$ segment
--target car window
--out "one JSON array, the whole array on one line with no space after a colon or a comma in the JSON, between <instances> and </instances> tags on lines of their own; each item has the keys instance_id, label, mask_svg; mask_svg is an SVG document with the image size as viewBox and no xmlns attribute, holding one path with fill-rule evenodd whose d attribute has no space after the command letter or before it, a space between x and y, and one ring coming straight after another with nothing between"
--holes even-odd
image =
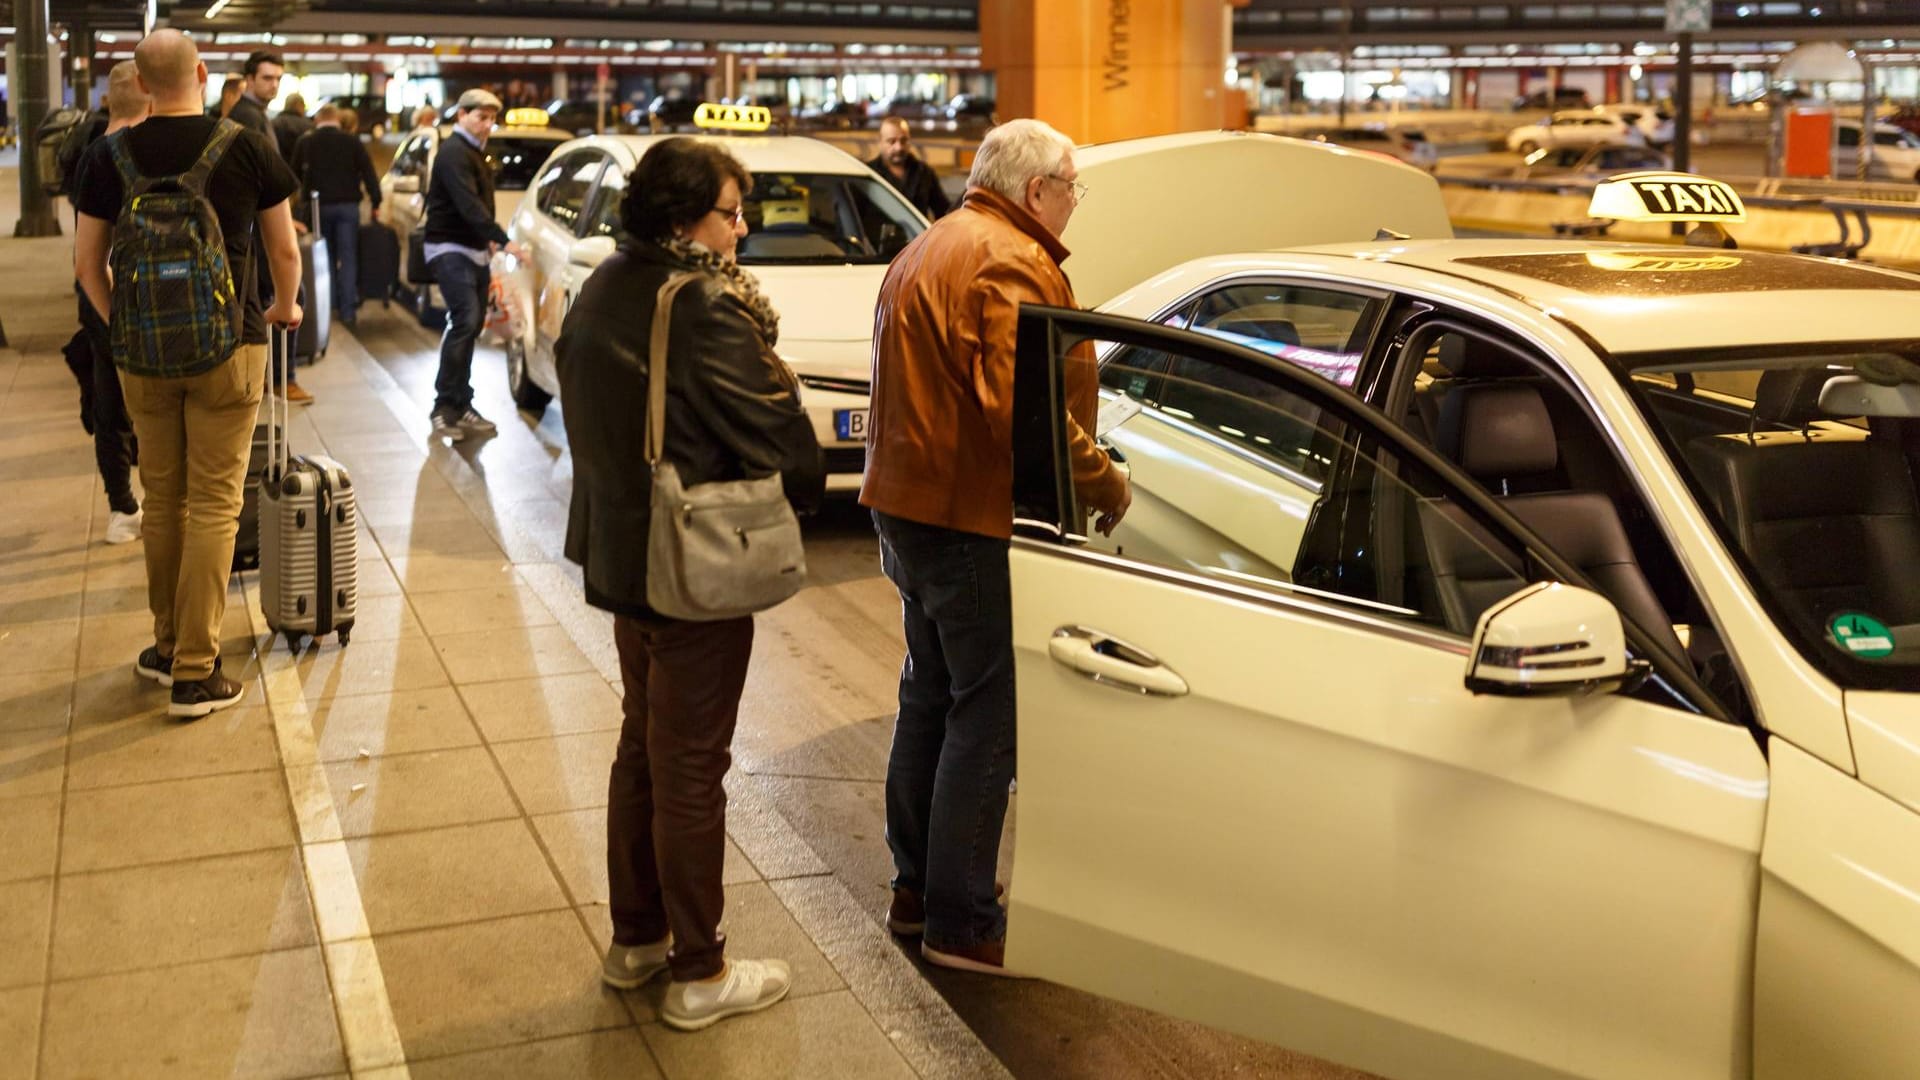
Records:
<instances>
[{"instance_id":1,"label":"car window","mask_svg":"<svg viewBox=\"0 0 1920 1080\"><path fill-rule=\"evenodd\" d=\"M1838 144L1843 147L1859 147L1861 140L1861 131L1856 127L1842 126L1838 130Z\"/></svg>"},{"instance_id":2,"label":"car window","mask_svg":"<svg viewBox=\"0 0 1920 1080\"><path fill-rule=\"evenodd\" d=\"M587 236L609 236L621 241L626 236L622 216L622 205L625 197L627 177L623 170L616 165L608 167L602 175L589 221Z\"/></svg>"},{"instance_id":3,"label":"car window","mask_svg":"<svg viewBox=\"0 0 1920 1080\"><path fill-rule=\"evenodd\" d=\"M489 138L484 153L489 168L493 171L496 190L527 190L541 166L559 143L552 139L496 134Z\"/></svg>"},{"instance_id":4,"label":"car window","mask_svg":"<svg viewBox=\"0 0 1920 1080\"><path fill-rule=\"evenodd\" d=\"M424 176L434 136L423 134L415 136L406 143L395 157L391 170L398 176Z\"/></svg>"},{"instance_id":5,"label":"car window","mask_svg":"<svg viewBox=\"0 0 1920 1080\"><path fill-rule=\"evenodd\" d=\"M736 256L742 265L845 264L884 265L925 228L923 220L891 187L871 175L801 173L766 171L754 175L754 187L744 201L748 234L739 241Z\"/></svg>"},{"instance_id":6,"label":"car window","mask_svg":"<svg viewBox=\"0 0 1920 1080\"><path fill-rule=\"evenodd\" d=\"M600 154L591 150L574 152L561 159L540 176L536 196L539 209L568 231L574 230L583 214L585 201L606 159Z\"/></svg>"},{"instance_id":7,"label":"car window","mask_svg":"<svg viewBox=\"0 0 1920 1080\"><path fill-rule=\"evenodd\" d=\"M1368 296L1315 287L1276 283L1235 285L1203 295L1192 313L1192 328L1252 348L1315 373L1346 388L1352 385L1381 301Z\"/></svg>"}]
</instances>

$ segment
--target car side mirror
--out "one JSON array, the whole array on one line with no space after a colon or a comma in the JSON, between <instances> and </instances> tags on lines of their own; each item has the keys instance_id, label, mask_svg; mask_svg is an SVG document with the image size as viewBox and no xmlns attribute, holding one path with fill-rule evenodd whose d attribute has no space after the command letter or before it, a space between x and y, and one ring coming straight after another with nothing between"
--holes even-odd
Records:
<instances>
[{"instance_id":1,"label":"car side mirror","mask_svg":"<svg viewBox=\"0 0 1920 1080\"><path fill-rule=\"evenodd\" d=\"M590 268L596 267L614 254L617 246L614 237L597 235L580 239L573 244L569 251L569 263Z\"/></svg>"},{"instance_id":2,"label":"car side mirror","mask_svg":"<svg viewBox=\"0 0 1920 1080\"><path fill-rule=\"evenodd\" d=\"M421 186L419 177L409 175L395 176L392 186L393 190L396 194L419 194Z\"/></svg>"},{"instance_id":3,"label":"car side mirror","mask_svg":"<svg viewBox=\"0 0 1920 1080\"><path fill-rule=\"evenodd\" d=\"M1541 582L1526 587L1489 607L1476 626L1465 684L1471 692L1512 696L1566 696L1632 690L1648 677L1650 666L1646 660L1629 659L1619 613L1608 599L1591 591L1555 582Z\"/></svg>"}]
</instances>

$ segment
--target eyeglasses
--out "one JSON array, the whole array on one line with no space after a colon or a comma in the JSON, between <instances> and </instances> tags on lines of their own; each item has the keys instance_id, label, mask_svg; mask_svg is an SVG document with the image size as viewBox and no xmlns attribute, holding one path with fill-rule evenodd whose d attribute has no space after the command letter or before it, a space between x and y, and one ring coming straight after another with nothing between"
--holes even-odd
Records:
<instances>
[{"instance_id":1,"label":"eyeglasses","mask_svg":"<svg viewBox=\"0 0 1920 1080\"><path fill-rule=\"evenodd\" d=\"M720 214L725 217L730 217L736 226L744 222L745 208L744 203L732 208L715 206L708 212Z\"/></svg>"},{"instance_id":2,"label":"eyeglasses","mask_svg":"<svg viewBox=\"0 0 1920 1080\"><path fill-rule=\"evenodd\" d=\"M1084 183L1064 177L1050 174L1045 178L1060 182L1069 186L1073 200L1076 205L1085 199L1090 189Z\"/></svg>"}]
</instances>

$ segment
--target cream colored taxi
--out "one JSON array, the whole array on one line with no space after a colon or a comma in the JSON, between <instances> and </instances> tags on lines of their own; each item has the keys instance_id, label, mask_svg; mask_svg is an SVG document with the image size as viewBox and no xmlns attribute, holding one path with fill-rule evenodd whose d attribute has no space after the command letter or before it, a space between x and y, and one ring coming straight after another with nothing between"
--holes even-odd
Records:
<instances>
[{"instance_id":1,"label":"cream colored taxi","mask_svg":"<svg viewBox=\"0 0 1920 1080\"><path fill-rule=\"evenodd\" d=\"M811 138L764 136L764 109L733 106L722 110L703 107L701 123L746 126L744 134L710 133L698 137L722 139L755 178L744 204L748 233L738 244L737 261L753 273L781 319L778 350L800 379L802 398L825 454L829 492L856 492L863 471L874 303L889 260L926 228L926 220L863 163L834 147ZM528 253L529 261L500 280L505 306L521 314L506 345L510 386L519 407L538 416L558 390L552 351L568 308L595 267L614 252L620 234L620 206L630 173L651 144L669 135L619 135L577 139L557 149L507 229Z\"/></svg>"},{"instance_id":2,"label":"cream colored taxi","mask_svg":"<svg viewBox=\"0 0 1920 1080\"><path fill-rule=\"evenodd\" d=\"M1075 159L1090 192L1065 236L1077 295L1101 311L1023 310L1015 417L1016 535L1011 551L1019 716L1019 787L1007 961L1023 971L1395 1077L1920 1077L1920 649L1920 321L1920 277L1865 265L1701 247L1452 239L1433 180L1407 167L1265 136L1195 135L1087 148ZM1098 363L1102 438L1122 456L1135 485L1132 509L1111 538L1093 534L1065 479L1064 372ZM1631 173L1602 189L1608 216L1739 222L1732 189L1695 176ZM1174 228L1147 228L1148 208L1181 190Z\"/></svg>"}]
</instances>

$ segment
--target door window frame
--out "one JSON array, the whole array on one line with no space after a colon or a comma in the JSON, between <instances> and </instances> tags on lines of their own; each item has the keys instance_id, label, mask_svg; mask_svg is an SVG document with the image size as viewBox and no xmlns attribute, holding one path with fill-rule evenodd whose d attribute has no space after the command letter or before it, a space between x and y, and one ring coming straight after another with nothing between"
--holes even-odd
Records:
<instances>
[{"instance_id":1,"label":"door window frame","mask_svg":"<svg viewBox=\"0 0 1920 1080\"><path fill-rule=\"evenodd\" d=\"M1378 444L1381 456L1408 459L1445 486L1448 500L1522 558L1529 580L1551 579L1605 595L1594 583L1503 507L1483 487L1368 402L1320 376L1248 348L1199 333L1115 315L1024 303L1019 310L1012 429L1014 542L1065 556L1087 558L1125 570L1240 599L1318 612L1464 655L1466 650L1458 636L1349 609L1339 597L1315 602L1277 583L1271 588L1212 581L1189 573L1086 550L1086 511L1073 488L1065 369L1059 360L1081 343L1104 342L1197 357L1264 379L1322 409L1323 415L1352 429L1346 446L1357 436ZM1624 612L1619 619L1630 649L1653 664L1655 676L1667 687L1676 706L1724 723L1739 724L1703 686ZM1022 466L1037 458L1049 462L1045 470Z\"/></svg>"},{"instance_id":2,"label":"door window frame","mask_svg":"<svg viewBox=\"0 0 1920 1080\"><path fill-rule=\"evenodd\" d=\"M552 159L544 167L528 190L528 194L534 197L534 210L553 226L577 238L581 236L607 168L615 165L611 156L602 149L590 146L577 148L560 157ZM558 174L553 183L565 182L559 177L576 172L586 161L575 163L577 158L597 160L602 165L583 195L578 213L572 223L563 223L549 212L542 199L541 180L550 175Z\"/></svg>"}]
</instances>

